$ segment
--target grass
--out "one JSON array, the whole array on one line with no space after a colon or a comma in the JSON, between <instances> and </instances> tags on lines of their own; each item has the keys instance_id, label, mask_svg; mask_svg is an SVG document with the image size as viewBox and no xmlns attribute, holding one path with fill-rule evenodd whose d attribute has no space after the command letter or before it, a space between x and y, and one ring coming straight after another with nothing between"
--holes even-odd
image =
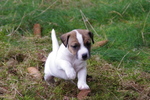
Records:
<instances>
[{"instance_id":1,"label":"grass","mask_svg":"<svg viewBox=\"0 0 150 100\"><path fill-rule=\"evenodd\" d=\"M147 0L99 0L73 0L75 1L67 0L1 0L0 3L0 74L0 98L6 100L11 99L28 100L43 99L50 100L48 99L54 100L63 99L65 95L71 99L76 100L76 97L79 91L75 85L60 79L56 79L57 81L54 87L48 86L44 80L36 80L28 73L27 68L32 66L37 68L43 76L44 63L40 61L40 56L47 56L51 49L50 31L53 27L56 30L58 38L62 34L77 28L81 28L83 29L87 28L95 34L95 42L108 39L108 43L102 47L93 48L91 58L88 62L88 75L91 75L87 80L92 91L86 99L93 100L131 100L135 99L140 100L150 100L150 62L149 63L150 57L150 27L150 2ZM42 38L35 38L33 35L33 25L38 22L42 27Z\"/></svg>"}]
</instances>

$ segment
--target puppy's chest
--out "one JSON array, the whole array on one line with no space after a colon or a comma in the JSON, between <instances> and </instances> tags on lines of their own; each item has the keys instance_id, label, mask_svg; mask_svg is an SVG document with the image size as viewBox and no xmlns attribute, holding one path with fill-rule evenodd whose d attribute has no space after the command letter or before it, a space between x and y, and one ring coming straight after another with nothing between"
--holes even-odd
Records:
<instances>
[{"instance_id":1,"label":"puppy's chest","mask_svg":"<svg viewBox=\"0 0 150 100\"><path fill-rule=\"evenodd\" d=\"M86 62L84 61L75 60L75 61L71 63L73 68L74 68L76 72L77 72L84 67L86 67Z\"/></svg>"}]
</instances>

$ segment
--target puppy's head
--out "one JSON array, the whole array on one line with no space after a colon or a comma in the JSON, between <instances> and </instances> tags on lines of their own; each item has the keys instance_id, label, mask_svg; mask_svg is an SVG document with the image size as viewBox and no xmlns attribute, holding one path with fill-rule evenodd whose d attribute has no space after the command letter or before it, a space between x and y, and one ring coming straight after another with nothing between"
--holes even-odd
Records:
<instances>
[{"instance_id":1,"label":"puppy's head","mask_svg":"<svg viewBox=\"0 0 150 100\"><path fill-rule=\"evenodd\" d=\"M69 49L70 52L74 55L76 55L76 58L80 60L85 60L89 58L90 56L91 40L94 44L93 36L93 32L92 34L91 32L87 30L77 29L78 30L74 30L65 34L64 33L61 37L61 40L65 47Z\"/></svg>"}]
</instances>

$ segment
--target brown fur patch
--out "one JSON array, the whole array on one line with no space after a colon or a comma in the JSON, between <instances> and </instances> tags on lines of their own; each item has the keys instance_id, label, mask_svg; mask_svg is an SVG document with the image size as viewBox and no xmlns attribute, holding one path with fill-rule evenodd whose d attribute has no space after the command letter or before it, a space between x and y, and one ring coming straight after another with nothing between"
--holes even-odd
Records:
<instances>
[{"instance_id":1,"label":"brown fur patch","mask_svg":"<svg viewBox=\"0 0 150 100\"><path fill-rule=\"evenodd\" d=\"M73 55L75 55L79 49L80 47L80 45L76 37L76 32L75 31L72 31L70 32L70 36L68 41L68 48L69 50ZM76 46L76 47L75 46ZM75 47L75 48L74 48Z\"/></svg>"},{"instance_id":2,"label":"brown fur patch","mask_svg":"<svg viewBox=\"0 0 150 100\"><path fill-rule=\"evenodd\" d=\"M80 45L76 37L76 32L74 31L70 31L72 32L69 32L65 34L62 35L61 38L63 44L67 47L68 47L69 51L74 55L77 53L80 48ZM91 43L91 39L93 42L93 34L91 38L91 35L88 33L91 33L87 30L77 29L77 30L82 36L84 42L85 48L86 46L89 51L90 54Z\"/></svg>"}]
</instances>

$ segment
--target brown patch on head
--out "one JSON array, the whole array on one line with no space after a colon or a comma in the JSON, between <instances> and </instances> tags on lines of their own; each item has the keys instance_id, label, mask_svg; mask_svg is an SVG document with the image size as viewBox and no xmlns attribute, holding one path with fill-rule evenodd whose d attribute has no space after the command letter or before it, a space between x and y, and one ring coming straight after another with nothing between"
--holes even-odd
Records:
<instances>
[{"instance_id":1,"label":"brown patch on head","mask_svg":"<svg viewBox=\"0 0 150 100\"><path fill-rule=\"evenodd\" d=\"M93 37L94 37L92 32L88 31L89 30L77 29L77 31L81 34L82 34L84 42L86 40L90 40L88 39L92 40L92 43L94 43L94 41Z\"/></svg>"},{"instance_id":2,"label":"brown patch on head","mask_svg":"<svg viewBox=\"0 0 150 100\"><path fill-rule=\"evenodd\" d=\"M92 44L93 42L94 44L93 33L91 33L91 32L87 30L77 29L78 32L82 35L84 43L84 46L88 48L89 52L90 50L91 46L91 42L92 40Z\"/></svg>"},{"instance_id":3,"label":"brown patch on head","mask_svg":"<svg viewBox=\"0 0 150 100\"><path fill-rule=\"evenodd\" d=\"M75 55L77 53L80 48L80 44L77 39L76 36L76 32L74 31L70 31L72 32L69 32L65 34L64 33L61 37L61 40L65 47L67 47L71 53ZM84 46L90 51L91 45L91 39L94 44L93 35L91 32L87 30L77 29L77 30L82 36L84 42Z\"/></svg>"},{"instance_id":4,"label":"brown patch on head","mask_svg":"<svg viewBox=\"0 0 150 100\"><path fill-rule=\"evenodd\" d=\"M62 35L61 38L62 43L66 46L64 47L67 47L72 54L75 55L78 50L79 50L80 46L80 45L76 37L76 32L74 31L70 31L72 32L69 32L65 34Z\"/></svg>"}]
</instances>

